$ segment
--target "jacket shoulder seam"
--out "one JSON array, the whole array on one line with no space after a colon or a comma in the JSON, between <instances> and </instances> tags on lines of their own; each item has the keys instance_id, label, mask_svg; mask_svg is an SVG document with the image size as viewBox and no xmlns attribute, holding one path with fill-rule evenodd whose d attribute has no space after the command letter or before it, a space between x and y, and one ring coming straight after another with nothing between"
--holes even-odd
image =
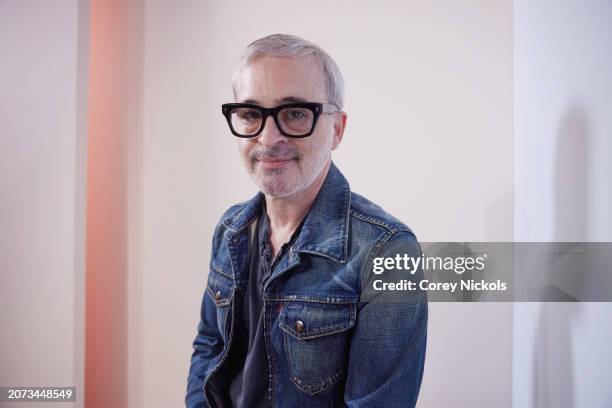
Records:
<instances>
[{"instance_id":1,"label":"jacket shoulder seam","mask_svg":"<svg viewBox=\"0 0 612 408\"><path fill-rule=\"evenodd\" d=\"M386 222L381 218L366 214L352 207L350 211L351 216L355 218L371 224L377 225L383 228L392 233L401 231L405 231L412 232L409 227L402 224L394 223L393 224Z\"/></svg>"}]
</instances>

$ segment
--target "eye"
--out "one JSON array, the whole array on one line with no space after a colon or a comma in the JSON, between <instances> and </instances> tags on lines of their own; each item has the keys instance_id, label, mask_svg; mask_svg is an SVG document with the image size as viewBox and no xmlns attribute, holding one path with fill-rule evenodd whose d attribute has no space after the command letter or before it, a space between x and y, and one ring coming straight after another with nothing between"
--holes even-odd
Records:
<instances>
[{"instance_id":1,"label":"eye","mask_svg":"<svg viewBox=\"0 0 612 408\"><path fill-rule=\"evenodd\" d=\"M288 108L281 111L281 115L283 121L288 121L292 122L303 121L311 116L310 112L306 109L302 108Z\"/></svg>"},{"instance_id":2,"label":"eye","mask_svg":"<svg viewBox=\"0 0 612 408\"><path fill-rule=\"evenodd\" d=\"M305 117L305 115L303 111L296 109L290 109L288 115L289 113L289 118L294 119L301 119Z\"/></svg>"},{"instance_id":3,"label":"eye","mask_svg":"<svg viewBox=\"0 0 612 408\"><path fill-rule=\"evenodd\" d=\"M256 110L252 109L238 109L234 111L234 113L240 120L247 121L259 121L261 118L260 112Z\"/></svg>"}]
</instances>

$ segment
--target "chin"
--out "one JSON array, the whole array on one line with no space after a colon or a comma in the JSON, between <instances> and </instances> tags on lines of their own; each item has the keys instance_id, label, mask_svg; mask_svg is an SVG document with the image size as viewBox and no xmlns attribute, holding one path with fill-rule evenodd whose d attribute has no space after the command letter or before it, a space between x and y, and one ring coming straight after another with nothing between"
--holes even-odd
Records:
<instances>
[{"instance_id":1,"label":"chin","mask_svg":"<svg viewBox=\"0 0 612 408\"><path fill-rule=\"evenodd\" d=\"M300 190L300 186L293 183L285 177L279 178L281 177L265 177L256 182L262 192L266 195L273 197L280 198L286 197L292 195Z\"/></svg>"}]
</instances>

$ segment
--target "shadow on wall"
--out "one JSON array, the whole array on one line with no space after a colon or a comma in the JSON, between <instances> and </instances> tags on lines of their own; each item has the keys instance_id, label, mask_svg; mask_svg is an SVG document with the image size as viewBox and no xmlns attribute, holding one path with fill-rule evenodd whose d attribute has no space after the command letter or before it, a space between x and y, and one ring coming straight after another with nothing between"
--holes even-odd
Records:
<instances>
[{"instance_id":1,"label":"shadow on wall","mask_svg":"<svg viewBox=\"0 0 612 408\"><path fill-rule=\"evenodd\" d=\"M570 301L583 298L584 281L588 276L575 274L573 278L580 279L571 286L579 292L568 296L569 303L542 303L538 324L535 348L534 369L533 406L539 408L570 408L575 406L572 335L575 330L577 317L582 303ZM554 231L553 242L571 242L586 241L588 236L588 196L589 127L586 115L580 106L574 105L567 109L561 119L557 136L557 143L554 186L555 191L553 220ZM554 282L556 278L549 276L547 281ZM558 260L552 260L548 265L553 265Z\"/></svg>"},{"instance_id":2,"label":"shadow on wall","mask_svg":"<svg viewBox=\"0 0 612 408\"><path fill-rule=\"evenodd\" d=\"M588 188L589 177L588 173L589 157L589 126L586 114L578 105L569 108L563 115L558 131L558 136L555 169L555 189L554 240L558 242L571 242L588 240Z\"/></svg>"}]
</instances>

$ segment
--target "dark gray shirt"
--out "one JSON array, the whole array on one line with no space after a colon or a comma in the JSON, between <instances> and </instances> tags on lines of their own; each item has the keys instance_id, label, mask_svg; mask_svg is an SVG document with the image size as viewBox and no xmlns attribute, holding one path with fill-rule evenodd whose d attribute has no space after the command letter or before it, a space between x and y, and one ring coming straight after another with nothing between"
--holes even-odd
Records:
<instances>
[{"instance_id":1,"label":"dark gray shirt","mask_svg":"<svg viewBox=\"0 0 612 408\"><path fill-rule=\"evenodd\" d=\"M269 379L268 359L264 341L263 312L263 287L266 280L270 275L274 265L283 255L299 234L302 225L296 229L288 243L283 245L275 259L272 258L272 248L268 241L269 233L269 222L264 204L260 213L251 253L248 282L241 305L241 310L237 318L235 343L231 351L237 359L237 366L236 373L230 384L230 398L233 406L242 407L269 407L268 397Z\"/></svg>"}]
</instances>

